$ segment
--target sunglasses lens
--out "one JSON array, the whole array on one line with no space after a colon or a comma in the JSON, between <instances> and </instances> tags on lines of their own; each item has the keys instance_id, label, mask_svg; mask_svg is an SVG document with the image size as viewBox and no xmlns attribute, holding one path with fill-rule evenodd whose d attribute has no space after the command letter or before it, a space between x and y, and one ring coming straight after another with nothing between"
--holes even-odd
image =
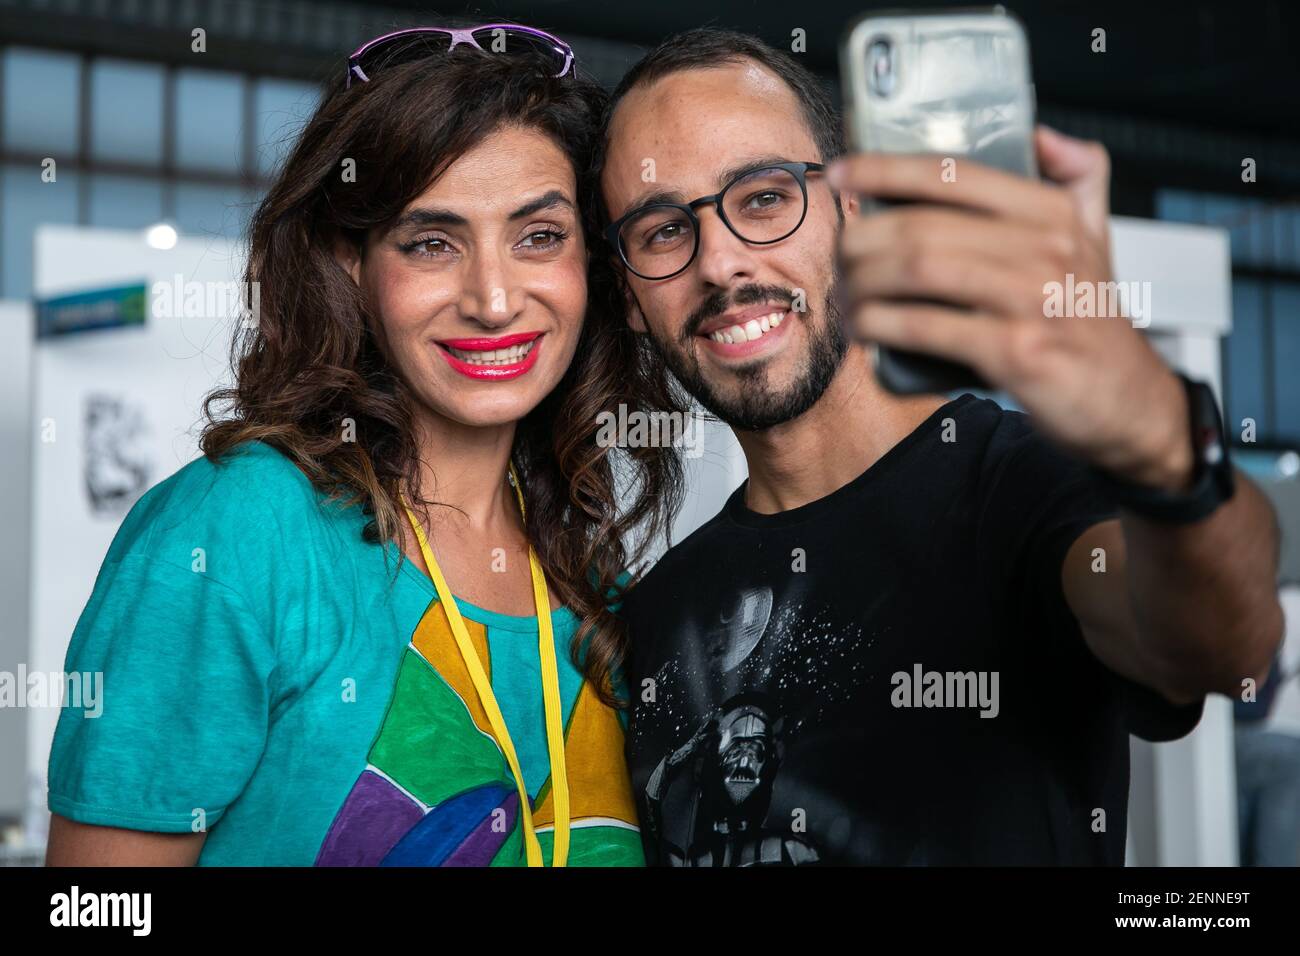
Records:
<instances>
[{"instance_id":1,"label":"sunglasses lens","mask_svg":"<svg viewBox=\"0 0 1300 956\"><path fill-rule=\"evenodd\" d=\"M484 51L494 54L526 55L537 57L550 66L553 75L560 75L569 64L570 51L553 38L504 26L478 29L473 34L474 39Z\"/></svg>"},{"instance_id":2,"label":"sunglasses lens","mask_svg":"<svg viewBox=\"0 0 1300 956\"><path fill-rule=\"evenodd\" d=\"M386 68L418 60L433 54L446 53L450 46L451 38L448 33L433 31L422 31L398 36L376 43L365 51L355 62L368 77Z\"/></svg>"}]
</instances>

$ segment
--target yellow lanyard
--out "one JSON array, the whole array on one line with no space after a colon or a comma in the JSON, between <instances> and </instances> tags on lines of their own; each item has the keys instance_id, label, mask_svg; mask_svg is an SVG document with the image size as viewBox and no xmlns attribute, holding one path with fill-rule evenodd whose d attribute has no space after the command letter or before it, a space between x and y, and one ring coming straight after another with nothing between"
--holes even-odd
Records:
<instances>
[{"instance_id":1,"label":"yellow lanyard","mask_svg":"<svg viewBox=\"0 0 1300 956\"><path fill-rule=\"evenodd\" d=\"M570 812L558 672L547 585L539 560L530 545L529 559L539 632L539 652L555 823L552 860L552 867L564 867L567 861L570 832ZM527 864L531 867L543 866L541 850L534 828L531 805L513 744L490 683L472 643L459 609L434 556L422 526L403 499L403 504L455 639L491 726L516 781L522 817ZM509 473L523 514L525 502L512 464Z\"/></svg>"}]
</instances>

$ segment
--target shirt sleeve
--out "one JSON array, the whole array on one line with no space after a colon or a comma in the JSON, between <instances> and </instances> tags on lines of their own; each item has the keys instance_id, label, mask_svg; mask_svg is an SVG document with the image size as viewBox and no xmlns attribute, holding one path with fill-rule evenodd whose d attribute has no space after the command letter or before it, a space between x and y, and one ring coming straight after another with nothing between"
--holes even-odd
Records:
<instances>
[{"instance_id":1,"label":"shirt sleeve","mask_svg":"<svg viewBox=\"0 0 1300 956\"><path fill-rule=\"evenodd\" d=\"M1085 466L1059 451L1030 428L1021 415L1016 428L1001 429L990 447L988 489L981 527L987 548L995 554L991 563L999 579L989 583L1012 595L1025 595L1024 614L1035 632L1055 642L1062 662L1079 657L1087 660L1095 677L1111 689L1130 733L1151 741L1173 740L1190 733L1202 716L1203 698L1184 706L1175 705L1157 692L1110 670L1088 650L1079 624L1066 599L1060 573L1067 553L1081 534L1098 523L1118 517L1116 507L1095 487Z\"/></svg>"},{"instance_id":2,"label":"shirt sleeve","mask_svg":"<svg viewBox=\"0 0 1300 956\"><path fill-rule=\"evenodd\" d=\"M199 571L133 552L104 567L71 639L64 670L98 682L98 699L83 696L80 707L65 706L58 721L49 763L49 810L78 822L160 832L186 832L214 824L242 791L262 755L266 738L275 658L273 646L237 591Z\"/></svg>"}]
</instances>

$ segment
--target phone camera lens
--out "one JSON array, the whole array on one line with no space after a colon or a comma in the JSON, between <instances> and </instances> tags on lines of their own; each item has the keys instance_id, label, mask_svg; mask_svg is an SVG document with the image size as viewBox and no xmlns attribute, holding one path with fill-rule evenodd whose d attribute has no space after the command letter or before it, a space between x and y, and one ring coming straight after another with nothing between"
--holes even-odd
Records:
<instances>
[{"instance_id":1,"label":"phone camera lens","mask_svg":"<svg viewBox=\"0 0 1300 956\"><path fill-rule=\"evenodd\" d=\"M891 95L896 83L892 42L884 37L872 40L867 49L867 74L869 91L874 95L883 98Z\"/></svg>"}]
</instances>

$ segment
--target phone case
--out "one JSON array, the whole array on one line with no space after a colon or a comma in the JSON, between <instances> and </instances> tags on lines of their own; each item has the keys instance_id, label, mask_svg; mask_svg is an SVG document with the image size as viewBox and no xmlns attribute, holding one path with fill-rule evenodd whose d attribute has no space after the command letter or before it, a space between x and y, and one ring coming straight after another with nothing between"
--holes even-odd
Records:
<instances>
[{"instance_id":1,"label":"phone case","mask_svg":"<svg viewBox=\"0 0 1300 956\"><path fill-rule=\"evenodd\" d=\"M931 13L883 12L866 15L849 26L841 46L840 57L847 130L851 146L858 151L931 154L941 158L965 158L1025 176L1037 177L1033 140L1034 98L1026 35L1018 20L1000 7ZM942 392L968 387L987 388L973 370L959 364L879 346L876 351L877 376L886 387L897 393ZM877 200L868 200L865 211L888 204Z\"/></svg>"}]
</instances>

